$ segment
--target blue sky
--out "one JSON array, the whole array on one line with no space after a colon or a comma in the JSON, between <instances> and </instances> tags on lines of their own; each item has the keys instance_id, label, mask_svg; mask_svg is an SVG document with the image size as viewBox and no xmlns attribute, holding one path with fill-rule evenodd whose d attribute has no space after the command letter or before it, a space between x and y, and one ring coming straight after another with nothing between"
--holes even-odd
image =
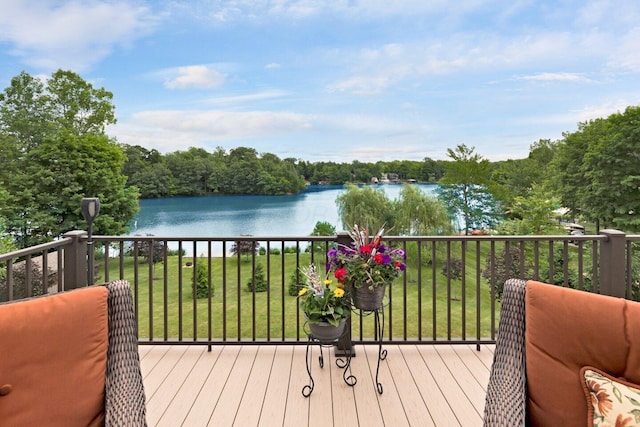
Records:
<instances>
[{"instance_id":1,"label":"blue sky","mask_svg":"<svg viewBox=\"0 0 640 427\"><path fill-rule=\"evenodd\" d=\"M59 68L73 70L90 82L113 92L118 122L107 131L120 142L154 148L164 153L195 147L231 149L242 145L264 152L311 161L353 161L446 159L446 149L464 143L489 160L527 157L530 145L540 139L560 140L562 133L575 131L579 122L606 116L640 102L640 1L631 0L214 0L101 1L3 0L0 16L0 88L8 87L11 78L23 70L43 78Z\"/></svg>"}]
</instances>

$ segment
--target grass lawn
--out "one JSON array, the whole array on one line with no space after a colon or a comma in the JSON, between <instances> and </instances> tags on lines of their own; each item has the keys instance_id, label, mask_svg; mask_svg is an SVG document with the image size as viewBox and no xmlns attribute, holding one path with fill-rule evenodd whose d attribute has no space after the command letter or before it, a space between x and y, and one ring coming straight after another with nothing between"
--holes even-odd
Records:
<instances>
[{"instance_id":1,"label":"grass lawn","mask_svg":"<svg viewBox=\"0 0 640 427\"><path fill-rule=\"evenodd\" d=\"M191 257L169 256L166 265L158 262L151 271L147 263L134 264L133 257L124 258L124 278L139 285L133 290L138 313L140 338L164 338L205 339L210 335L215 339L254 339L305 338L303 313L299 310L297 298L288 294L288 288L296 267L296 258L302 266L309 262L310 254L270 255L268 265L266 256L257 256L254 262L263 264L270 284L267 292L251 292L246 287L251 278L252 260L243 256L240 260L234 256L227 258L223 265L223 258L211 258L211 281L215 289L209 306L208 298L194 299L192 282L195 268L186 264L195 260ZM386 290L391 302L385 309L385 337L391 332L394 340L473 337L478 335L477 316L479 312L481 337L491 337L492 313L499 313L499 302L492 305L487 282L483 279L477 280L476 245L469 245L465 252L465 277L463 290L461 280L448 280L441 272L441 267L436 267L435 274L423 255L421 265L409 261L418 257L408 255L407 270ZM354 339L374 337L373 316L360 317L355 313L352 326ZM487 248L481 248L481 266L483 266ZM208 264L208 258L197 258L195 262ZM117 277L119 272L111 270L110 277ZM211 323L209 332L209 315Z\"/></svg>"}]
</instances>

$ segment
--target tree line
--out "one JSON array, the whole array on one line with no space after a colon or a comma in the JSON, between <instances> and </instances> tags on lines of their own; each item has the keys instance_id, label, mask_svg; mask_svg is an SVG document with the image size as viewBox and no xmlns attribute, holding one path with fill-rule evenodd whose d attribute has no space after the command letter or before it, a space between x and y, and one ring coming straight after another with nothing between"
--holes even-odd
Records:
<instances>
[{"instance_id":1,"label":"tree line","mask_svg":"<svg viewBox=\"0 0 640 427\"><path fill-rule=\"evenodd\" d=\"M393 173L399 181L412 179L421 182L434 182L439 180L444 172L442 162L426 158L422 161L380 161L373 163L354 161L349 163L323 162L313 163L299 159L291 158L281 159L272 153L259 153L253 148L239 147L226 151L220 147L211 152L201 148L192 147L187 150L163 154L154 149L148 149L141 146L122 145L126 158L123 172L127 179L127 185L137 187L141 198L158 198L180 196L239 194L253 194L268 195L295 194L305 189L307 184L318 184L341 185L347 183L369 183L373 177L380 177L386 173Z\"/></svg>"}]
</instances>

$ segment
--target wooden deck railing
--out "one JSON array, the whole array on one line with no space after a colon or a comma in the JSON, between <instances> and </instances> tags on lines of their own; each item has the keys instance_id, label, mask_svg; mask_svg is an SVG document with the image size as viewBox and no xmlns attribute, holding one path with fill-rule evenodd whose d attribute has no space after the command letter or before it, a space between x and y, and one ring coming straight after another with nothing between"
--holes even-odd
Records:
<instances>
[{"instance_id":1,"label":"wooden deck railing","mask_svg":"<svg viewBox=\"0 0 640 427\"><path fill-rule=\"evenodd\" d=\"M272 237L238 236L208 238L149 236L95 236L95 283L122 278L129 280L132 286L141 344L306 344L305 322L296 297L296 272L300 266L314 261L319 267L326 262L326 251L338 242L348 243L348 235L324 237ZM431 343L456 343L478 344L494 342L499 312L498 286L503 277L529 278L632 299L638 279L634 274L634 242L640 239L614 230L606 230L597 235L579 236L459 236L385 237L385 243L402 247L407 254L407 270L388 288L385 306L383 341L400 344ZM81 287L87 285L87 237L85 232L75 231L54 242L0 256L0 302ZM372 316L355 311L351 323L351 340L357 344L378 339ZM230 252L238 242L258 248L246 254ZM457 267L457 274L446 275L441 271L444 264ZM197 288L198 277L201 283L200 296Z\"/></svg>"}]
</instances>

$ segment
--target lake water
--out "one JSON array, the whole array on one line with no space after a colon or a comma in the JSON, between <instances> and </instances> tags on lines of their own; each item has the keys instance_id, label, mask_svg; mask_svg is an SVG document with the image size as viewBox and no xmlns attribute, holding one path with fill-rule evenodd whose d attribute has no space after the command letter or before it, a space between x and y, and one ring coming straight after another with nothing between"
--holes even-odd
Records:
<instances>
[{"instance_id":1,"label":"lake water","mask_svg":"<svg viewBox=\"0 0 640 427\"><path fill-rule=\"evenodd\" d=\"M273 237L289 237L310 235L318 221L325 221L335 226L338 231L343 229L338 213L336 202L337 196L346 190L342 186L309 186L307 190L295 195L273 196L237 196L233 195L217 196L182 197L159 199L145 199L140 201L140 211L136 218L132 221L130 235L144 235L148 234L165 237L224 237L246 235ZM398 198L402 185L389 184L376 186L384 191L387 196L392 199ZM426 195L434 195L436 184L416 184Z\"/></svg>"}]
</instances>

